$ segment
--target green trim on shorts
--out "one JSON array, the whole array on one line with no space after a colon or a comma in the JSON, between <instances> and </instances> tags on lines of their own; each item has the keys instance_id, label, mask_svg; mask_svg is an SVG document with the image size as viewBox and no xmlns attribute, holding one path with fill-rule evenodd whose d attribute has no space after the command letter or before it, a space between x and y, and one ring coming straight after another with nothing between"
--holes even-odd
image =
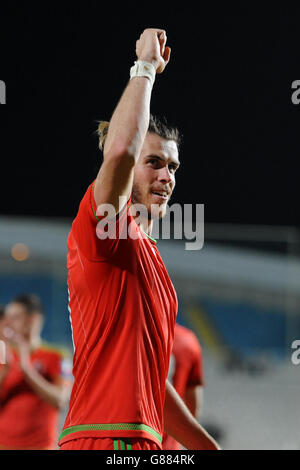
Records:
<instances>
[{"instance_id":1,"label":"green trim on shorts","mask_svg":"<svg viewBox=\"0 0 300 470\"><path fill-rule=\"evenodd\" d=\"M161 443L162 441L162 436L157 432L149 426L141 423L106 423L102 424L91 424L77 425L66 428L62 431L59 437L59 440L63 439L66 436L73 433L87 431L143 431L147 432L153 436Z\"/></svg>"},{"instance_id":2,"label":"green trim on shorts","mask_svg":"<svg viewBox=\"0 0 300 470\"><path fill-rule=\"evenodd\" d=\"M126 450L125 446L125 442L122 440L120 440L120 450Z\"/></svg>"},{"instance_id":3,"label":"green trim on shorts","mask_svg":"<svg viewBox=\"0 0 300 470\"><path fill-rule=\"evenodd\" d=\"M132 450L132 444L130 440L126 440L126 442L122 440L118 439L114 439L114 450Z\"/></svg>"}]
</instances>

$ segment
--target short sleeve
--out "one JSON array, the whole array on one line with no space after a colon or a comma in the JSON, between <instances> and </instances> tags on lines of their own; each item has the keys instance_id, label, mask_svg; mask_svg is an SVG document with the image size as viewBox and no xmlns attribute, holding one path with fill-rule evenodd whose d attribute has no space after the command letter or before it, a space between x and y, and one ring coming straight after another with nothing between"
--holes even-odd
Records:
<instances>
[{"instance_id":1,"label":"short sleeve","mask_svg":"<svg viewBox=\"0 0 300 470\"><path fill-rule=\"evenodd\" d=\"M129 207L132 199L129 199L119 214L111 219L108 219L109 214L104 212L104 215L100 215L95 202L93 191L94 182L88 188L80 204L77 215L73 222L68 242L69 248L73 238L77 248L83 253L85 257L91 260L98 260L102 258L106 259L112 255L118 248L119 241L124 235L127 226L131 223L133 219L129 214Z\"/></svg>"}]
</instances>

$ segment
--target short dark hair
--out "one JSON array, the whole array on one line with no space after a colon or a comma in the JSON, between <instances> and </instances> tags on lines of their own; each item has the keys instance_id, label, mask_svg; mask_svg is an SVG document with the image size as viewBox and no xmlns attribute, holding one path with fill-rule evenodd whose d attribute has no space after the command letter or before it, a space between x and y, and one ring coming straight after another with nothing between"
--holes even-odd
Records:
<instances>
[{"instance_id":1,"label":"short dark hair","mask_svg":"<svg viewBox=\"0 0 300 470\"><path fill-rule=\"evenodd\" d=\"M4 316L4 308L1 304L0 307L0 321Z\"/></svg>"},{"instance_id":2,"label":"short dark hair","mask_svg":"<svg viewBox=\"0 0 300 470\"><path fill-rule=\"evenodd\" d=\"M172 140L176 142L178 149L180 145L182 138L177 127L172 126L168 124L166 117L160 117L150 114L150 118L149 123L148 132L156 134L163 138L167 140Z\"/></svg>"},{"instance_id":3,"label":"short dark hair","mask_svg":"<svg viewBox=\"0 0 300 470\"><path fill-rule=\"evenodd\" d=\"M174 140L179 150L180 145L182 141L182 137L179 131L176 127L169 125L165 117L160 117L150 114L148 132L156 134L163 138L167 140ZM98 126L97 132L99 139L99 149L103 150L110 123L107 121L99 121Z\"/></svg>"},{"instance_id":4,"label":"short dark hair","mask_svg":"<svg viewBox=\"0 0 300 470\"><path fill-rule=\"evenodd\" d=\"M18 303L22 305L25 309L27 314L30 315L33 313L37 312L43 315L45 314L43 305L40 298L37 295L33 294L22 294L15 296L11 301L11 303Z\"/></svg>"}]
</instances>

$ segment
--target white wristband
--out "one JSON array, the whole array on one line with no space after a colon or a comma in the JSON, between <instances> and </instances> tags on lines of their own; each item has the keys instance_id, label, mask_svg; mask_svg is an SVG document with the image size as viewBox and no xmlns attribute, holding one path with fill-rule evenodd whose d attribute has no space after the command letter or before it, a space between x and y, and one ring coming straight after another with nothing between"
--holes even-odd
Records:
<instances>
[{"instance_id":1,"label":"white wristband","mask_svg":"<svg viewBox=\"0 0 300 470\"><path fill-rule=\"evenodd\" d=\"M139 61L135 61L134 66L131 67L130 72L130 79L134 78L135 77L145 77L149 79L152 85L154 85L153 84L155 80L156 70L154 66L154 65L149 62L138 60Z\"/></svg>"}]
</instances>

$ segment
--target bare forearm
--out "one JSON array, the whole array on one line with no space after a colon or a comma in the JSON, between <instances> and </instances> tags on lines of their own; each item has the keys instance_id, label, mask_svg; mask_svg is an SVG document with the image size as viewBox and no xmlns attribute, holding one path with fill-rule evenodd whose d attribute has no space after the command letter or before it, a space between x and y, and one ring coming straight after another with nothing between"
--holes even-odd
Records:
<instances>
[{"instance_id":1,"label":"bare forearm","mask_svg":"<svg viewBox=\"0 0 300 470\"><path fill-rule=\"evenodd\" d=\"M144 76L134 76L129 82L112 116L104 148L104 159L106 155L117 156L129 155L136 162L139 157L149 125L150 107L150 103L152 87L152 80ZM147 28L141 35L139 39L136 43L136 53L138 60L147 62L153 70L153 73L162 73L170 58L170 48L166 46L166 34L164 30L153 28Z\"/></svg>"},{"instance_id":2,"label":"bare forearm","mask_svg":"<svg viewBox=\"0 0 300 470\"><path fill-rule=\"evenodd\" d=\"M149 125L150 107L150 103L152 86L150 80L145 77L136 77L130 80L114 112L110 122L108 133L105 144L104 155L112 153L125 153L137 160L140 154Z\"/></svg>"},{"instance_id":3,"label":"bare forearm","mask_svg":"<svg viewBox=\"0 0 300 470\"><path fill-rule=\"evenodd\" d=\"M215 450L219 449L218 445L214 440L197 421L188 409L171 384L167 380L166 387L166 396L164 410L165 431L173 437L185 447L188 449L197 450Z\"/></svg>"},{"instance_id":4,"label":"bare forearm","mask_svg":"<svg viewBox=\"0 0 300 470\"><path fill-rule=\"evenodd\" d=\"M112 116L108 127L99 127L101 146L104 141L104 159L97 176L94 188L94 195L97 206L109 203L114 207L117 213L123 208L124 200L128 200L132 191L135 169L135 165L140 157L149 126L150 112L150 100L155 73L162 73L170 58L170 48L166 47L166 35L163 30L147 28L141 35L136 44L137 65L131 72L131 77Z\"/></svg>"},{"instance_id":5,"label":"bare forearm","mask_svg":"<svg viewBox=\"0 0 300 470\"><path fill-rule=\"evenodd\" d=\"M66 400L66 395L65 390L61 387L57 385L51 383L36 371L33 367L30 366L23 370L25 379L30 386L43 400L52 405L58 408L64 407Z\"/></svg>"}]
</instances>

